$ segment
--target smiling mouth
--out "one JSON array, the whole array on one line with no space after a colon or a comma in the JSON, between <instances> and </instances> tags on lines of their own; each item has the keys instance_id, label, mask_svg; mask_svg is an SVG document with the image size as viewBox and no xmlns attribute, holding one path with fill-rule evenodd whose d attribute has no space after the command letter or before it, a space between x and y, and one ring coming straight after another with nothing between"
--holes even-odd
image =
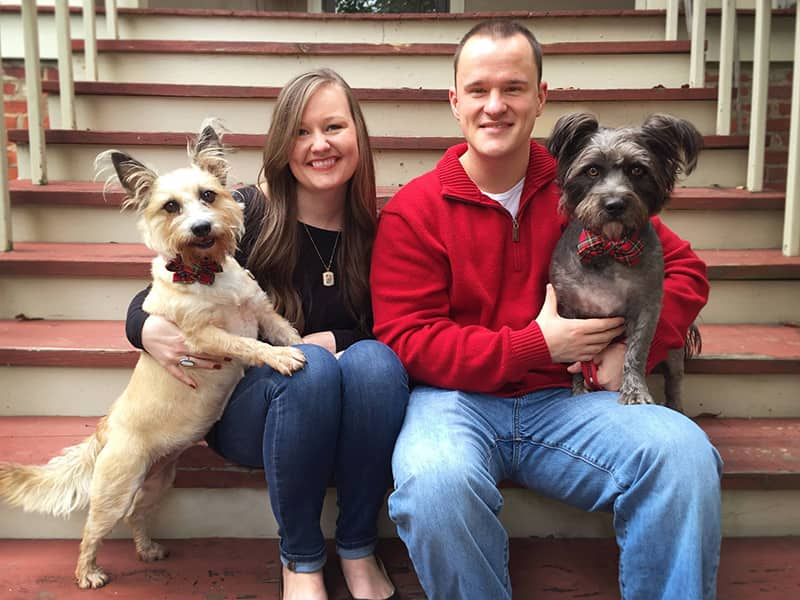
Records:
<instances>
[{"instance_id":1,"label":"smiling mouth","mask_svg":"<svg viewBox=\"0 0 800 600\"><path fill-rule=\"evenodd\" d=\"M317 169L325 169L333 167L336 164L337 160L336 158L328 158L326 159L317 160L313 160L309 163L311 167Z\"/></svg>"}]
</instances>

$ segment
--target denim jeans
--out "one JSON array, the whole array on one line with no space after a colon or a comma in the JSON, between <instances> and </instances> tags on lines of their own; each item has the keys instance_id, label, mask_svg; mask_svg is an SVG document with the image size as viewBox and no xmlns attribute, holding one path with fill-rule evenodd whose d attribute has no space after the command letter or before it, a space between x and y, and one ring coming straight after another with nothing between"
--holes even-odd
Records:
<instances>
[{"instance_id":1,"label":"denim jeans","mask_svg":"<svg viewBox=\"0 0 800 600\"><path fill-rule=\"evenodd\" d=\"M320 524L320 518L327 487L335 482L339 512L336 528L337 551L343 558L361 558L373 552L377 538L377 514L391 485L391 457L394 444L402 423L408 399L407 375L399 360L387 346L372 340L364 340L351 345L338 359L320 346L300 345L307 358L306 367L287 378L268 367L250 368L236 387L222 416L207 437L210 446L227 459L242 465L264 469L272 508L279 529L281 558L284 565L297 572L312 572L321 569L325 562L325 543Z\"/></svg>"},{"instance_id":2,"label":"denim jeans","mask_svg":"<svg viewBox=\"0 0 800 600\"><path fill-rule=\"evenodd\" d=\"M412 392L393 458L395 489L389 499L389 513L408 549L428 600L499 600L512 597L508 569L508 536L498 518L504 500L496 486L502 480L512 480L528 488L587 511L611 511L620 552L619 581L623 600L697 600L714 598L720 546L720 457L702 430L685 416L659 405L624 406L617 403L617 393L601 392L572 397L569 389L547 389L516 398L507 398L417 386Z\"/></svg>"}]
</instances>

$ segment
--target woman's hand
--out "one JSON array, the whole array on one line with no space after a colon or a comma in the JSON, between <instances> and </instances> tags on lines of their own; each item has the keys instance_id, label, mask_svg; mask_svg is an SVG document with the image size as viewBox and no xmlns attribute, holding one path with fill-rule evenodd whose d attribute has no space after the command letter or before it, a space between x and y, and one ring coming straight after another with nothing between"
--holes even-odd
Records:
<instances>
[{"instance_id":1,"label":"woman's hand","mask_svg":"<svg viewBox=\"0 0 800 600\"><path fill-rule=\"evenodd\" d=\"M205 355L191 354L187 346L182 332L174 323L158 315L151 315L145 320L142 330L142 343L146 352L152 357L174 377L185 384L196 389L196 382L187 373L186 368L220 369L224 359ZM182 359L187 359L195 364L191 367L184 367L179 364Z\"/></svg>"},{"instance_id":2,"label":"woman's hand","mask_svg":"<svg viewBox=\"0 0 800 600\"><path fill-rule=\"evenodd\" d=\"M336 341L332 331L322 331L305 335L302 339L303 343L321 346L333 354L336 354Z\"/></svg>"},{"instance_id":3,"label":"woman's hand","mask_svg":"<svg viewBox=\"0 0 800 600\"><path fill-rule=\"evenodd\" d=\"M605 391L619 391L622 384L624 359L626 350L626 344L622 342L618 342L610 345L598 354L593 360L597 367L597 382ZM572 374L578 374L582 372L581 362L576 362L568 367L568 372Z\"/></svg>"}]
</instances>

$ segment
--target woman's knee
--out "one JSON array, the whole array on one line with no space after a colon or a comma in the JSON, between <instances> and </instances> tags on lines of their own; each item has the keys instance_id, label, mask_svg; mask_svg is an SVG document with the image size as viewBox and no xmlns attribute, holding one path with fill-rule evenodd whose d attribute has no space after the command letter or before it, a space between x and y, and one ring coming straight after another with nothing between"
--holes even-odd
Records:
<instances>
[{"instance_id":1,"label":"woman's knee","mask_svg":"<svg viewBox=\"0 0 800 600\"><path fill-rule=\"evenodd\" d=\"M344 379L356 377L363 382L367 382L371 385L395 385L407 388L408 380L406 372L401 362L394 352L386 345L375 340L360 340L343 352L339 360Z\"/></svg>"}]
</instances>

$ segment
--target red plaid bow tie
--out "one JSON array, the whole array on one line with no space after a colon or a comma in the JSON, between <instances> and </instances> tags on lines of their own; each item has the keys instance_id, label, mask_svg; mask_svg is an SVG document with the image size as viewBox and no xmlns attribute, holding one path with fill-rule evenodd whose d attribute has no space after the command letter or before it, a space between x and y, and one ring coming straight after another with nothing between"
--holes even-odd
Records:
<instances>
[{"instance_id":1,"label":"red plaid bow tie","mask_svg":"<svg viewBox=\"0 0 800 600\"><path fill-rule=\"evenodd\" d=\"M215 274L223 271L221 265L208 259L204 259L200 265L186 265L179 255L167 263L166 268L168 271L173 272L173 282L187 284L191 284L197 282L206 285L213 285L215 278Z\"/></svg>"},{"instance_id":2,"label":"red plaid bow tie","mask_svg":"<svg viewBox=\"0 0 800 600\"><path fill-rule=\"evenodd\" d=\"M577 247L578 255L582 263L588 263L600 256L609 255L618 262L627 266L635 266L640 260L644 245L636 231L631 234L618 240L612 240L606 237L587 230L582 230Z\"/></svg>"}]
</instances>

